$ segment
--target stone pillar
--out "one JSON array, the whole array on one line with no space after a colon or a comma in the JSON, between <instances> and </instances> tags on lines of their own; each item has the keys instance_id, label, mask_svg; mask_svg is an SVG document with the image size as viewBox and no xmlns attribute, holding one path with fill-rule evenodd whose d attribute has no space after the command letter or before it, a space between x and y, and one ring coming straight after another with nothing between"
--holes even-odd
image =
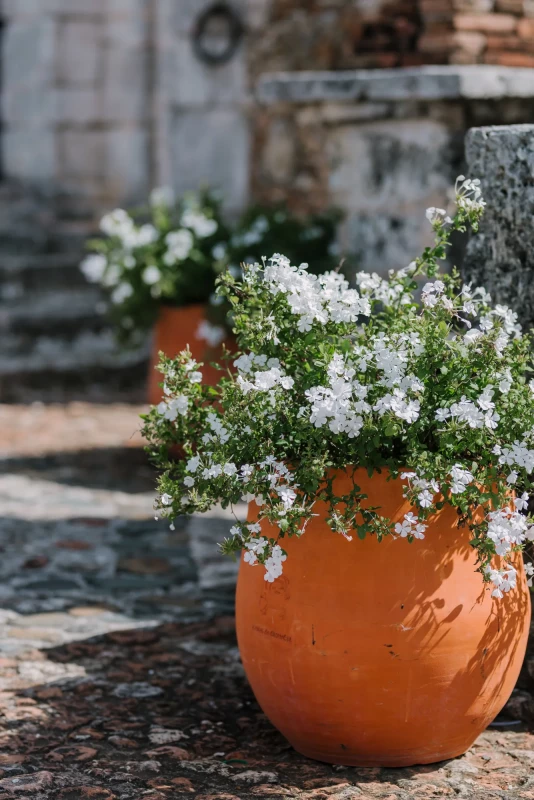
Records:
<instances>
[{"instance_id":1,"label":"stone pillar","mask_svg":"<svg viewBox=\"0 0 534 800\"><path fill-rule=\"evenodd\" d=\"M222 191L227 209L231 212L241 209L247 200L249 185L249 129L247 115L248 88L247 83L246 38L242 40L236 52L228 62L218 65L204 64L195 53L192 36L199 14L211 4L210 0L162 0L158 3L156 32L157 50L156 80L157 88L156 111L158 164L157 169L158 183L172 184L178 194L207 185ZM236 0L234 5L247 24L249 7L258 10L257 0ZM258 13L251 15L255 21Z\"/></svg>"},{"instance_id":2,"label":"stone pillar","mask_svg":"<svg viewBox=\"0 0 534 800\"><path fill-rule=\"evenodd\" d=\"M487 208L478 234L471 237L464 260L463 273L466 280L485 287L491 294L494 302L507 304L518 312L521 322L530 326L534 324L534 124L472 128L466 136L467 176L480 179Z\"/></svg>"},{"instance_id":3,"label":"stone pillar","mask_svg":"<svg viewBox=\"0 0 534 800\"><path fill-rule=\"evenodd\" d=\"M2 45L0 71L2 77L1 110L3 129L1 140L2 148L2 168L5 175L45 185L54 180L56 172L55 128L52 109L55 77L55 50L57 39L57 23L49 8L50 2L32 3L27 0L5 0L2 9L5 26Z\"/></svg>"}]
</instances>

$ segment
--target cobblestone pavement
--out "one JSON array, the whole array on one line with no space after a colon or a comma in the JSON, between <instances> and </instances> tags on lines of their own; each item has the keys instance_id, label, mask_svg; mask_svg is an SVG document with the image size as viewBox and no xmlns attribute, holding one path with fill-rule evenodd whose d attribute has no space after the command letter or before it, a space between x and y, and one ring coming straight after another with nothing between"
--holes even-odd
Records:
<instances>
[{"instance_id":1,"label":"cobblestone pavement","mask_svg":"<svg viewBox=\"0 0 534 800\"><path fill-rule=\"evenodd\" d=\"M152 518L154 476L135 434L140 408L123 406L94 407L78 404L68 407L0 407L0 800L30 797L40 800L127 800L289 798L408 800L412 798L534 799L534 739L532 687L534 658L530 657L519 688L496 727L489 729L465 757L431 766L392 770L333 767L301 758L267 722L247 686L239 660L234 633L233 602L236 564L218 557L215 543L229 527L223 511L181 523L174 532Z\"/></svg>"}]
</instances>

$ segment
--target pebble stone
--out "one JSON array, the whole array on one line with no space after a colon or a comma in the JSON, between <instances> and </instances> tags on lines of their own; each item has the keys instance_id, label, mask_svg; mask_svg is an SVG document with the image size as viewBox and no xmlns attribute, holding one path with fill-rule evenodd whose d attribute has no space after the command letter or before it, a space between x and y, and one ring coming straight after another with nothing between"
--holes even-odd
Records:
<instances>
[{"instance_id":1,"label":"pebble stone","mask_svg":"<svg viewBox=\"0 0 534 800\"><path fill-rule=\"evenodd\" d=\"M76 411L38 408L39 450L33 456L12 431L36 426L33 408L1 408L0 417L7 425L9 438L0 430L0 800L29 797L41 800L159 800L193 797L203 800L253 800L259 798L310 800L422 800L444 797L478 800L534 800L534 706L532 699L534 660L530 654L520 685L498 726L487 730L464 757L440 764L404 769L361 769L324 765L298 755L264 717L245 680L236 645L233 606L234 571L218 557L215 544L228 521L221 510L206 518L179 521L174 532L152 518L153 475L139 444L134 448L115 438L120 427L135 430L137 409L110 406L106 409L77 405ZM110 432L109 448L99 426ZM80 429L79 418L89 420Z\"/></svg>"}]
</instances>

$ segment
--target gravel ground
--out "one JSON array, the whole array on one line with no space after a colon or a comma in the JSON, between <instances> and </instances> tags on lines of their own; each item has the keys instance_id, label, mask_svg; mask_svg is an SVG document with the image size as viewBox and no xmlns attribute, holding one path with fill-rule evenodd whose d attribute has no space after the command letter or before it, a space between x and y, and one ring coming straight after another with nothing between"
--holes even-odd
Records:
<instances>
[{"instance_id":1,"label":"gravel ground","mask_svg":"<svg viewBox=\"0 0 534 800\"><path fill-rule=\"evenodd\" d=\"M0 407L0 779L0 800L29 797L39 800L165 800L169 798L239 799L252 798L312 798L406 800L413 798L534 799L534 652L527 660L520 684L505 712L464 757L436 765L395 770L333 767L299 757L266 720L245 681L236 645L233 612L235 563L219 558L215 544L231 525L223 511L179 523L173 532L153 517L154 475L135 432L142 407L77 405Z\"/></svg>"}]
</instances>

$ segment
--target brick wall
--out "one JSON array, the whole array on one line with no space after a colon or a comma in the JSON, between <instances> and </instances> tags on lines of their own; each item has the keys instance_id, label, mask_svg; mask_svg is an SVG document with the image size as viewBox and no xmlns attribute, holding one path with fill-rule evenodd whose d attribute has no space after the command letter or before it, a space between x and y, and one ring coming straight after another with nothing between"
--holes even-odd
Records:
<instances>
[{"instance_id":1,"label":"brick wall","mask_svg":"<svg viewBox=\"0 0 534 800\"><path fill-rule=\"evenodd\" d=\"M252 76L271 71L376 68L438 64L472 64L481 63L514 66L534 66L534 0L272 0L266 3L266 20L260 35L252 42L250 59Z\"/></svg>"}]
</instances>

